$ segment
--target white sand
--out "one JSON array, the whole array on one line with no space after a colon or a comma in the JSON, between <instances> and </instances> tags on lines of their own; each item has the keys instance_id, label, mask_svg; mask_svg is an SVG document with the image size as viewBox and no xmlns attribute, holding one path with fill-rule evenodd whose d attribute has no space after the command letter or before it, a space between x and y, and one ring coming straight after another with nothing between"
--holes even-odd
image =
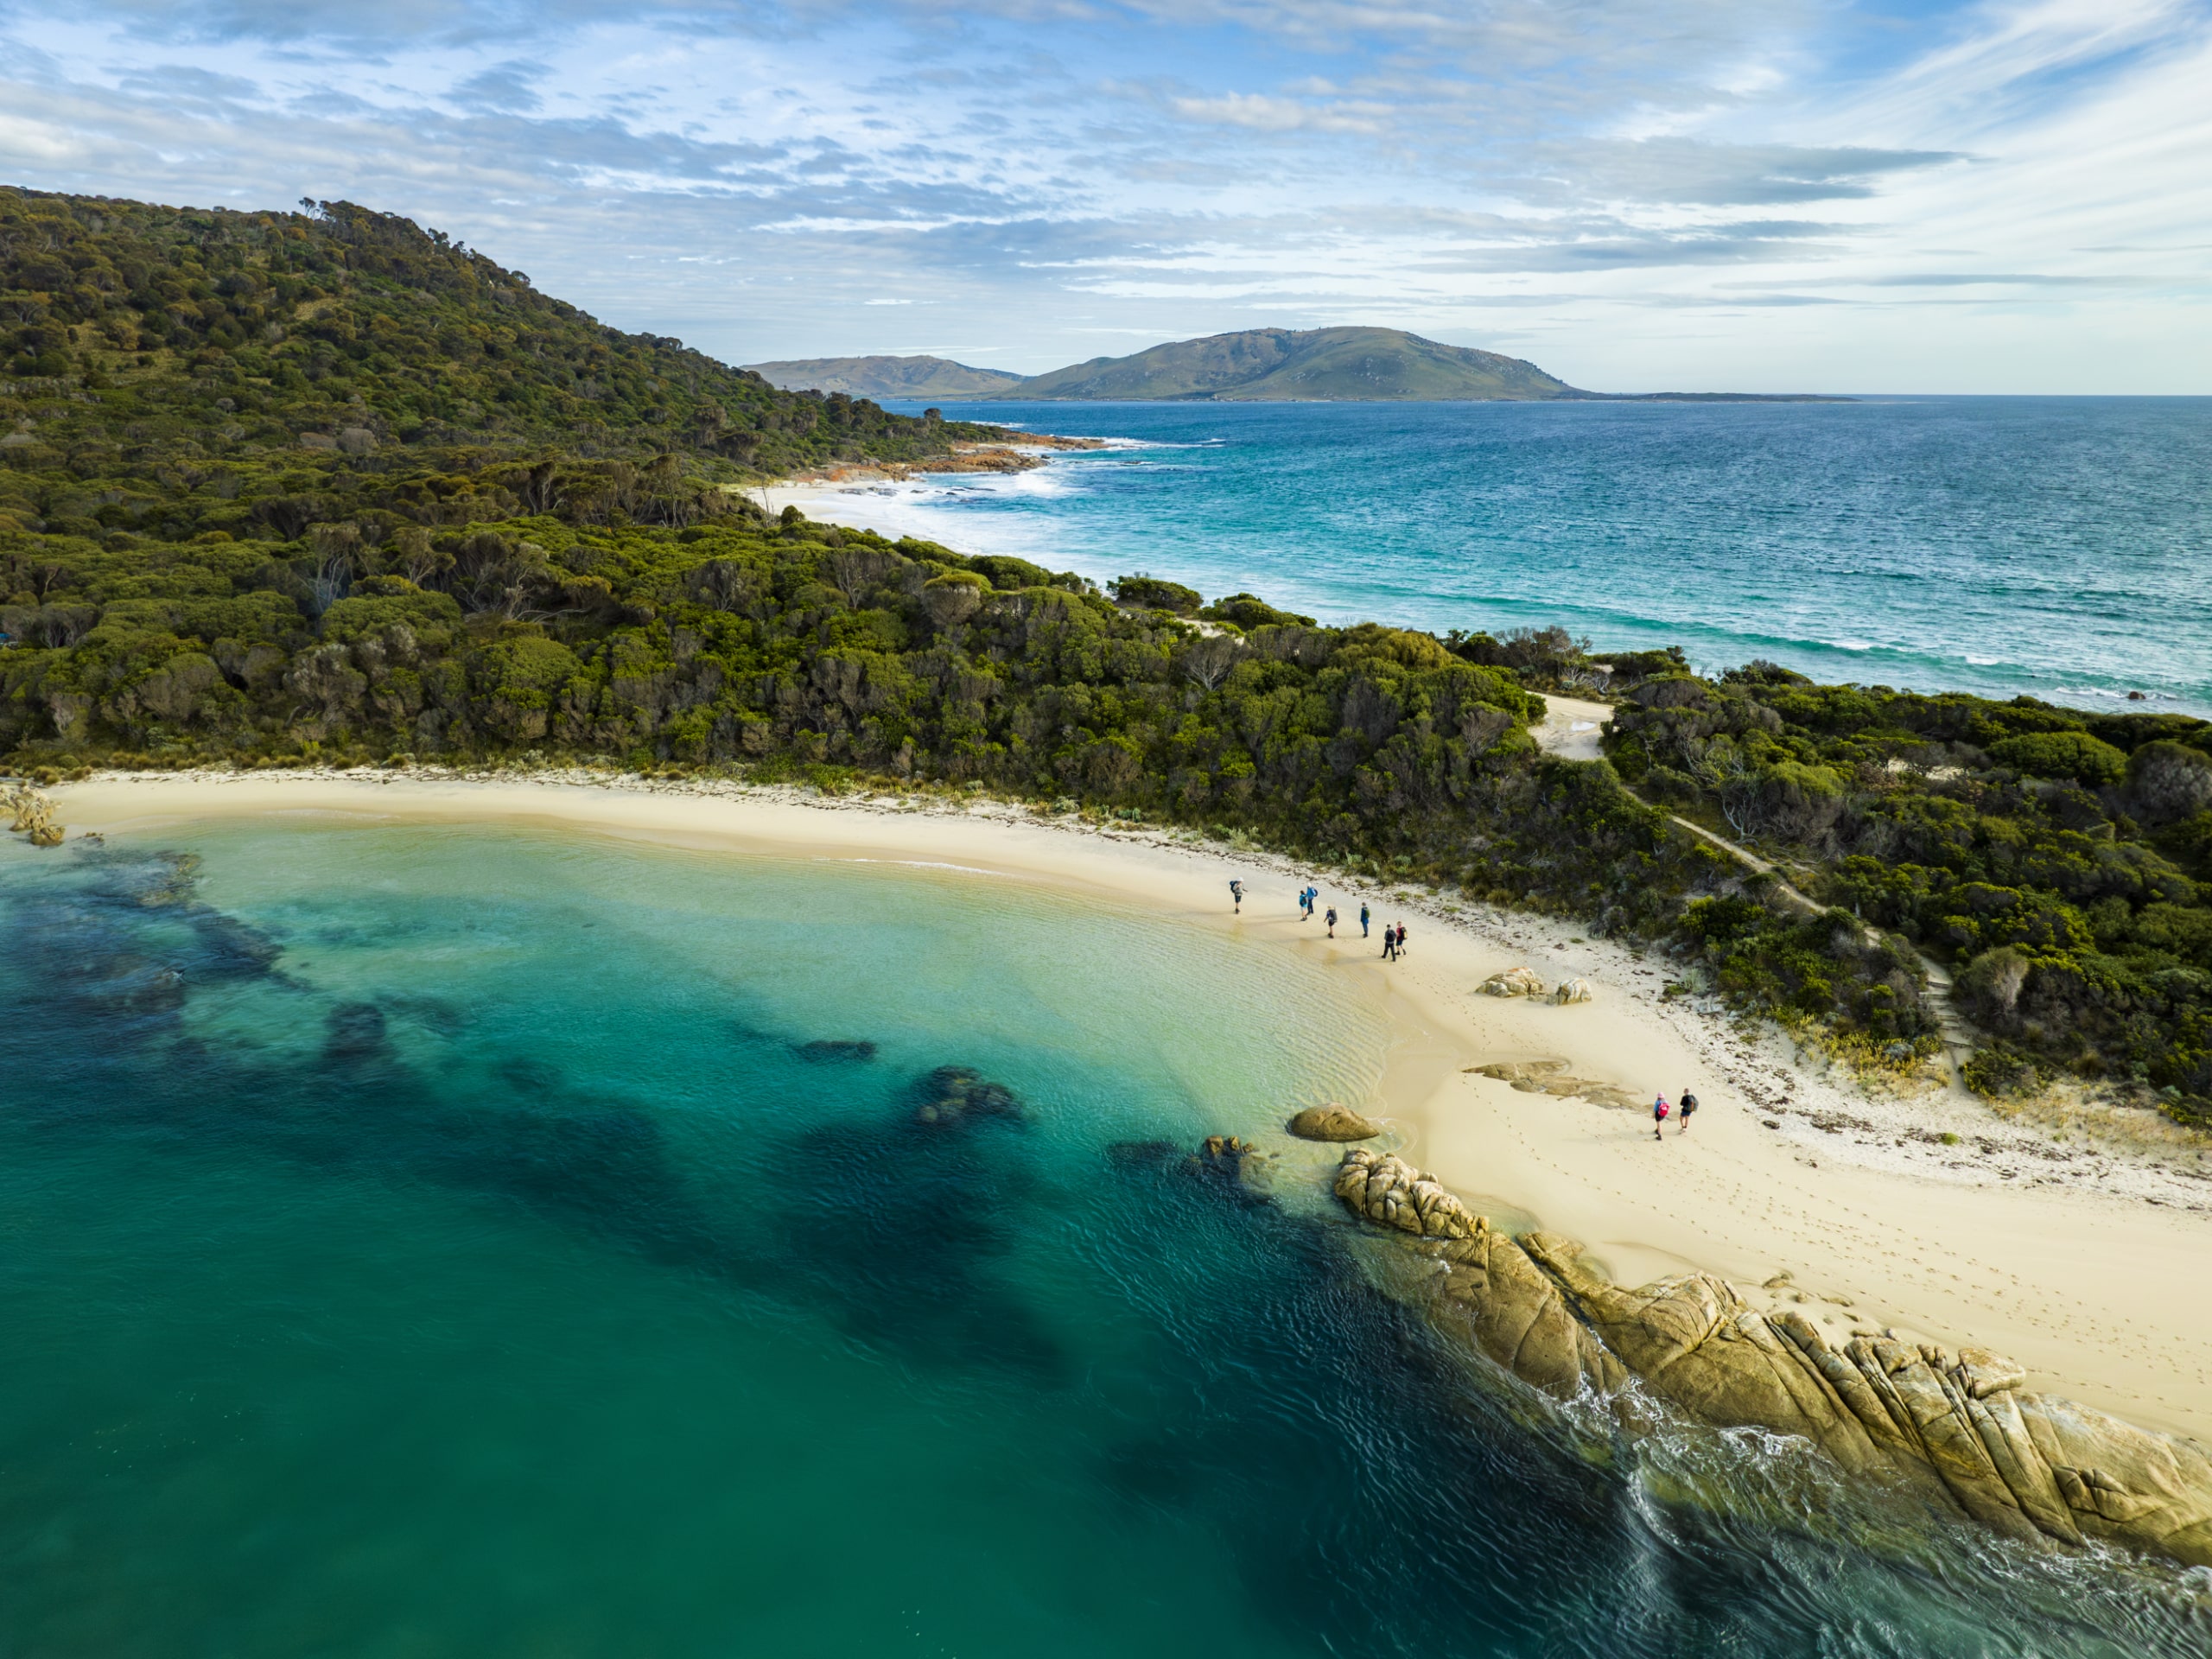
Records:
<instances>
[{"instance_id":1,"label":"white sand","mask_svg":"<svg viewBox=\"0 0 2212 1659\"><path fill-rule=\"evenodd\" d=\"M1348 992L1381 1003L1400 1032L1378 1101L1347 1103L1384 1114L1407 1141L1402 1150L1483 1209L1484 1199L1586 1241L1617 1276L1633 1281L1694 1266L1729 1276L1762 1303L1797 1295L1838 1334L1891 1325L1909 1338L1998 1347L2028 1366L2033 1382L2147 1425L2212 1439L2212 1300L2202 1287L2212 1239L2212 1173L2199 1141L2144 1119L2131 1145L1999 1116L1955 1092L1911 1102L1875 1098L1792 1063L1786 1039L1741 1035L1718 1010L1660 1000L1670 964L1611 944L1578 941L1568 926L1476 905L1449 915L1439 899L1320 880L1325 900L1355 918L1363 897L1376 907L1377 940L1362 944L1354 919L1332 944L1297 918L1294 895L1308 874L1285 862L1149 831L1099 831L1005 808L842 802L723 784L459 779L435 773L267 773L107 777L51 791L72 835L277 810L560 825L733 853L916 859L1029 875L1147 906L1166 925L1234 928L1340 969ZM1693 1086L1703 1103L1691 1131L1654 1141L1649 1115L1517 1090L1462 1069L1494 1059L1564 1059L1573 1076L1621 1084L1642 1097ZM1473 988L1491 971L1525 963L1550 978L1578 974L1598 987L1593 1004L1558 1007L1482 997ZM1410 919L1411 951L1401 965L1378 961L1382 921ZM1248 884L1244 917L1232 920L1225 885L1235 875ZM1783 1271L1795 1284L1772 1292L1757 1288Z\"/></svg>"},{"instance_id":2,"label":"white sand","mask_svg":"<svg viewBox=\"0 0 2212 1659\"><path fill-rule=\"evenodd\" d=\"M1545 693L1548 717L1535 728L1533 734L1541 748L1570 760L1593 760L1600 757L1599 741L1614 710L1608 705Z\"/></svg>"}]
</instances>

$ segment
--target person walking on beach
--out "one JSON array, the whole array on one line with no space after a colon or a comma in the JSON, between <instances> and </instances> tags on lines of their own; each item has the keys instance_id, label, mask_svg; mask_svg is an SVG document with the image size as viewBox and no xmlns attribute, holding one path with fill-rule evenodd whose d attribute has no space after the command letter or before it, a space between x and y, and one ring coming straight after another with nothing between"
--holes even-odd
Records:
<instances>
[{"instance_id":1,"label":"person walking on beach","mask_svg":"<svg viewBox=\"0 0 2212 1659\"><path fill-rule=\"evenodd\" d=\"M1382 957L1387 961L1395 960L1396 952L1397 935L1395 926L1387 925L1383 938Z\"/></svg>"},{"instance_id":2,"label":"person walking on beach","mask_svg":"<svg viewBox=\"0 0 2212 1659\"><path fill-rule=\"evenodd\" d=\"M1338 920L1338 912L1332 906L1326 912L1325 918L1328 938L1333 938L1334 934L1333 931Z\"/></svg>"},{"instance_id":3,"label":"person walking on beach","mask_svg":"<svg viewBox=\"0 0 2212 1659\"><path fill-rule=\"evenodd\" d=\"M1241 914L1241 905L1243 895L1243 887L1241 880L1231 879L1229 885L1232 896L1236 914Z\"/></svg>"},{"instance_id":4,"label":"person walking on beach","mask_svg":"<svg viewBox=\"0 0 2212 1659\"><path fill-rule=\"evenodd\" d=\"M1360 910L1359 918L1362 928L1362 936L1363 939L1370 937L1370 912L1368 905L1363 901Z\"/></svg>"},{"instance_id":5,"label":"person walking on beach","mask_svg":"<svg viewBox=\"0 0 2212 1659\"><path fill-rule=\"evenodd\" d=\"M1670 1111L1669 1104L1662 1094L1656 1099L1654 1107L1655 1140L1663 1140L1662 1126Z\"/></svg>"},{"instance_id":6,"label":"person walking on beach","mask_svg":"<svg viewBox=\"0 0 2212 1659\"><path fill-rule=\"evenodd\" d=\"M1692 1116L1698 1106L1697 1096L1692 1092L1685 1089L1680 1098L1680 1128L1678 1133L1686 1135Z\"/></svg>"},{"instance_id":7,"label":"person walking on beach","mask_svg":"<svg viewBox=\"0 0 2212 1659\"><path fill-rule=\"evenodd\" d=\"M1402 924L1399 924L1396 929L1396 953L1402 957L1406 951L1407 927Z\"/></svg>"}]
</instances>

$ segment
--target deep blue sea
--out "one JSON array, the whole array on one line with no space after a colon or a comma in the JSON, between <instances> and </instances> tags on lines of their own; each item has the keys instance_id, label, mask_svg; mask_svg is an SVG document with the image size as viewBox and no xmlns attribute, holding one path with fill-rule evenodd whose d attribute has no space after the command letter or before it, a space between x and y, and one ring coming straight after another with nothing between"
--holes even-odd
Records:
<instances>
[{"instance_id":1,"label":"deep blue sea","mask_svg":"<svg viewBox=\"0 0 2212 1659\"><path fill-rule=\"evenodd\" d=\"M0 1649L10 1659L2200 1659L2212 1646L2206 1574L2017 1546L1842 1486L1803 1444L1548 1410L1464 1365L1376 1287L1376 1246L1326 1200L1327 1153L1279 1134L1285 1112L1321 1098L1370 1099L1388 1030L1317 961L1132 908L954 869L653 848L595 836L287 816L142 832L48 854L0 841ZM1275 1201L1255 1204L1184 1168L1184 1151L1217 1129L1264 1136L1280 1153ZM950 1065L1006 1090L1006 1109L950 1122L918 1116Z\"/></svg>"},{"instance_id":2,"label":"deep blue sea","mask_svg":"<svg viewBox=\"0 0 2212 1659\"><path fill-rule=\"evenodd\" d=\"M925 535L967 552L1011 552L1100 579L1141 569L1220 594L1243 589L1328 621L1373 619L1468 630L1561 624L1604 648L1680 644L1702 668L1771 658L1819 678L2107 706L2139 690L2145 707L2212 714L2212 398L1876 398L1824 404L947 404L947 415L1133 442L1015 478L959 478L841 501L830 516Z\"/></svg>"}]
</instances>

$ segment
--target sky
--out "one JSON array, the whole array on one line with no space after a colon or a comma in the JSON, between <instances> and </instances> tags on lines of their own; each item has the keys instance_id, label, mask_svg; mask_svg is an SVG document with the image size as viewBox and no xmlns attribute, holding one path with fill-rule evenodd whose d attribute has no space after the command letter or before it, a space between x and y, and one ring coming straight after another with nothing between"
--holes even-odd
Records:
<instances>
[{"instance_id":1,"label":"sky","mask_svg":"<svg viewBox=\"0 0 2212 1659\"><path fill-rule=\"evenodd\" d=\"M1827 0L988 0L953 9L911 0L79 0L67 7L0 0L0 180L41 188L258 209L341 197L442 229L620 327L675 335L726 360L919 352L1024 373L1233 328L1374 323L1510 353L1595 391L2212 394L2212 0L2026 0L2019 4Z\"/></svg>"}]
</instances>

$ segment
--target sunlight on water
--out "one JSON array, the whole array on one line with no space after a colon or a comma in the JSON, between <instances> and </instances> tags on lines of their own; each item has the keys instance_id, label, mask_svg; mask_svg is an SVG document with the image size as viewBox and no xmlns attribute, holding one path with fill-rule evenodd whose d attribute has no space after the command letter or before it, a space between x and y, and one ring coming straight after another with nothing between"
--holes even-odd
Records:
<instances>
[{"instance_id":1,"label":"sunlight on water","mask_svg":"<svg viewBox=\"0 0 2212 1659\"><path fill-rule=\"evenodd\" d=\"M2202 1588L2165 1569L2023 1553L1861 1500L1800 1452L1669 1429L1643 1442L1486 1390L1369 1284L1362 1237L1329 1212L1315 1149L1287 1153L1270 1204L1192 1176L1181 1154L1209 1130L1269 1134L1292 1105L1373 1090L1388 1039L1380 1021L1300 959L1005 879L855 861L773 861L516 832L298 823L201 829L58 855L0 847L0 1330L1 1652L30 1654L637 1655L2176 1654L2205 1650ZM968 1116L924 1122L948 1065L972 1070Z\"/></svg>"}]
</instances>

